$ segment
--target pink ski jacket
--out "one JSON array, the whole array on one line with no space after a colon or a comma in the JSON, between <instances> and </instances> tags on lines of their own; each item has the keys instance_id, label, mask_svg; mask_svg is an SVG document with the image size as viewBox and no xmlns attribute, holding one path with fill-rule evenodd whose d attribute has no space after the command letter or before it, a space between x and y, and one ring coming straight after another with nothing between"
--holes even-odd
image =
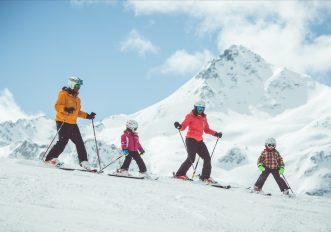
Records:
<instances>
[{"instance_id":1,"label":"pink ski jacket","mask_svg":"<svg viewBox=\"0 0 331 232\"><path fill-rule=\"evenodd\" d=\"M139 137L137 133L129 131L130 130L125 130L122 136L121 137L121 142L122 150L127 149L130 151L137 151L142 152L143 150L143 149L139 141Z\"/></svg>"},{"instance_id":2,"label":"pink ski jacket","mask_svg":"<svg viewBox=\"0 0 331 232\"><path fill-rule=\"evenodd\" d=\"M189 127L188 132L186 136L188 138L192 138L198 141L202 141L203 139L202 134L203 136L203 132L204 132L211 135L215 135L216 131L210 129L208 124L206 115L194 115L192 111L191 113L187 114L185 119L181 124L182 127L181 130L182 131L186 129L186 127Z\"/></svg>"}]
</instances>

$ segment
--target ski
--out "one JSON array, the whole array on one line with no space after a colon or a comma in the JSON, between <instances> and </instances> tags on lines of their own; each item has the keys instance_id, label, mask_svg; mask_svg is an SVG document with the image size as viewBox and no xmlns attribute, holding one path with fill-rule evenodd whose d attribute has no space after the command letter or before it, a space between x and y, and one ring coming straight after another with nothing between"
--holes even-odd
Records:
<instances>
[{"instance_id":1,"label":"ski","mask_svg":"<svg viewBox=\"0 0 331 232\"><path fill-rule=\"evenodd\" d=\"M74 168L62 167L55 167L62 170L71 171L80 171L85 172L98 173L96 169L89 170L85 169Z\"/></svg>"},{"instance_id":2,"label":"ski","mask_svg":"<svg viewBox=\"0 0 331 232\"><path fill-rule=\"evenodd\" d=\"M259 191L261 192L254 191L254 189L250 187L247 187L249 188L245 188L250 192L248 193L255 193L261 195L268 196L272 196L272 194L267 192Z\"/></svg>"},{"instance_id":3,"label":"ski","mask_svg":"<svg viewBox=\"0 0 331 232\"><path fill-rule=\"evenodd\" d=\"M146 179L144 177L134 176L127 176L121 175L111 174L107 174L108 176L119 177L125 178L138 179Z\"/></svg>"},{"instance_id":4,"label":"ski","mask_svg":"<svg viewBox=\"0 0 331 232\"><path fill-rule=\"evenodd\" d=\"M210 186L217 187L217 188L230 189L231 187L231 185L227 185L217 184L210 184Z\"/></svg>"},{"instance_id":5,"label":"ski","mask_svg":"<svg viewBox=\"0 0 331 232\"><path fill-rule=\"evenodd\" d=\"M232 187L229 185L224 185L216 183L206 183L208 184L201 182L201 184L208 185L214 187L225 189L229 189ZM193 182L197 183L199 181L194 181L194 180L189 178L189 179L186 180L182 179L178 179L179 180ZM175 173L174 171L173 173L173 177L171 178L177 179Z\"/></svg>"}]
</instances>

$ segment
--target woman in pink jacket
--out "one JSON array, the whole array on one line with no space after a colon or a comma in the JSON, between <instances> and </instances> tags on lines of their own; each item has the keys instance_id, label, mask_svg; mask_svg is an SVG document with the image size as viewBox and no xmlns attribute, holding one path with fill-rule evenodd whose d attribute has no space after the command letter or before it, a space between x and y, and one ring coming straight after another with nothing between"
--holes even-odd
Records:
<instances>
[{"instance_id":1,"label":"woman in pink jacket","mask_svg":"<svg viewBox=\"0 0 331 232\"><path fill-rule=\"evenodd\" d=\"M188 131L186 136L187 158L180 167L176 174L176 178L185 180L189 179L186 175L188 170L194 162L197 154L204 160L202 172L200 179L208 183L213 183L217 182L210 177L211 171L211 160L209 152L204 142L202 137L204 132L211 135L221 138L223 133L217 132L209 128L206 115L204 112L205 108L205 102L201 100L194 104L194 109L187 115L185 119L182 123L176 122L174 123L174 127L182 131L188 127Z\"/></svg>"},{"instance_id":2,"label":"woman in pink jacket","mask_svg":"<svg viewBox=\"0 0 331 232\"><path fill-rule=\"evenodd\" d=\"M118 171L116 172L124 175L128 175L128 169L130 165L132 158L135 160L139 168L139 173L140 171L141 176L144 176L146 172L147 171L146 166L142 158L141 157L145 152L141 145L139 141L139 137L136 131L138 127L138 123L134 120L128 120L126 124L126 129L122 135L121 138L121 143L123 155L125 155L125 159L120 169L116 170Z\"/></svg>"}]
</instances>

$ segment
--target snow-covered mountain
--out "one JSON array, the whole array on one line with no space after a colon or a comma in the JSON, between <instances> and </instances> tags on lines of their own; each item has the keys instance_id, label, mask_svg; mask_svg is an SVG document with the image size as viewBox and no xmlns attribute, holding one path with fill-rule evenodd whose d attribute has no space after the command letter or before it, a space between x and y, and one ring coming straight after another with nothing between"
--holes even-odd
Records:
<instances>
[{"instance_id":1,"label":"snow-covered mountain","mask_svg":"<svg viewBox=\"0 0 331 232\"><path fill-rule=\"evenodd\" d=\"M145 159L149 170L160 175L169 175L173 171L177 169L186 156L186 152L178 132L173 126L173 121L182 121L187 113L192 109L195 101L201 98L207 102L206 111L211 128L218 131L222 131L224 135L216 147L212 162L213 166L212 175L215 179L225 182L243 185L252 185L258 177L259 173L256 167L256 161L264 146L265 137L275 137L278 142L278 148L285 161L285 175L292 188L298 193L305 193L313 195L331 196L331 104L328 100L331 96L331 88L315 81L308 76L293 72L283 67L276 67L268 63L258 55L241 46L232 46L221 55L208 63L190 80L167 98L149 107L131 115L119 115L111 116L101 121L96 124L96 132L100 147L100 153L103 166L119 155L120 136L125 126L125 122L129 117L139 121L139 131L141 138L141 142L146 151ZM56 132L53 120L41 117L33 119L24 119L12 122L0 122L0 156L35 158L40 156ZM90 125L81 127L91 161L96 165L93 131ZM61 157L66 162L75 162L74 147L70 146ZM204 138L211 153L216 141L216 138L205 134ZM279 191L271 176L264 188ZM110 168L114 168L120 164L116 163Z\"/></svg>"}]
</instances>

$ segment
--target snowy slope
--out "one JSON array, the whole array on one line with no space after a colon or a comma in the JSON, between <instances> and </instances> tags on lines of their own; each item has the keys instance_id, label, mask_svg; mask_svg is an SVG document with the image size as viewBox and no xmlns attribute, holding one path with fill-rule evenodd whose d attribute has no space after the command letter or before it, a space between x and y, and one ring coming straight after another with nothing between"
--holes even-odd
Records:
<instances>
[{"instance_id":1,"label":"snowy slope","mask_svg":"<svg viewBox=\"0 0 331 232\"><path fill-rule=\"evenodd\" d=\"M124 179L89 173L64 171L42 166L35 161L0 158L0 231L6 232L13 231L17 232L72 231L88 232L92 231L141 232L151 231L166 232L172 231L191 232L217 232L222 231L237 232L282 231L305 232L326 232L331 231L330 211L331 203L330 198L303 196L291 199L276 194L270 197L247 193L244 189L238 188L227 190L215 188L194 183L184 182L164 177L157 181Z\"/></svg>"},{"instance_id":2,"label":"snowy slope","mask_svg":"<svg viewBox=\"0 0 331 232\"><path fill-rule=\"evenodd\" d=\"M232 46L221 55L211 61L189 81L165 99L132 115L114 115L96 123L96 132L99 144L102 166L119 156L120 136L124 129L125 121L129 118L137 119L141 141L146 151L144 158L149 170L165 177L177 169L186 156L185 149L177 130L173 127L173 121L182 121L187 113L192 109L195 101L202 98L208 103L206 111L211 129L222 131L224 135L216 147L212 162L213 166L212 176L225 182L249 186L253 184L259 175L255 162L263 148L265 137L274 136L278 142L278 149L286 162L285 175L294 190L299 194L304 193L315 195L331 196L331 102L326 100L331 98L331 88L318 83L307 76L293 72L283 67L276 67L268 63L260 56L241 46ZM41 117L32 120L28 119L0 123L0 156L33 159L40 157L56 132L52 120ZM91 125L81 127L91 163L97 166L93 133ZM75 147L70 144L60 158L67 163L76 163ZM211 153L216 141L215 137L207 135L203 137ZM269 178L265 186L266 190L275 192L279 191L273 179ZM109 168L117 167L121 164L117 162ZM136 166L132 164L132 169L136 171ZM198 169L201 170L202 161Z\"/></svg>"}]
</instances>

